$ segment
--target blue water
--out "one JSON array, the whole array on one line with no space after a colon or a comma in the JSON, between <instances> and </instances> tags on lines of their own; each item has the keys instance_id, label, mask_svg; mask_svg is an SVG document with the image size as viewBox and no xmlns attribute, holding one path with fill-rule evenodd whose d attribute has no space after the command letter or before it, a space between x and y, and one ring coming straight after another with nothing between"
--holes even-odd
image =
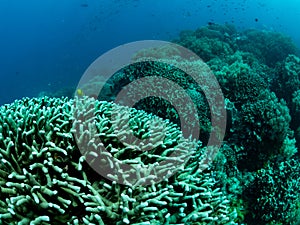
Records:
<instances>
[{"instance_id":1,"label":"blue water","mask_svg":"<svg viewBox=\"0 0 300 225\"><path fill-rule=\"evenodd\" d=\"M0 7L0 76L1 80L0 95L0 104L9 103L18 98L25 96L35 96L44 91L53 91L73 86L77 84L81 76L90 63L104 52L121 44L133 41L148 39L171 40L177 37L181 30L194 29L210 22L223 24L232 23L239 29L253 28L277 31L289 35L300 48L300 33L299 29L300 15L300 4L298 0L214 0L106 0L42 0L2 0Z\"/></svg>"}]
</instances>

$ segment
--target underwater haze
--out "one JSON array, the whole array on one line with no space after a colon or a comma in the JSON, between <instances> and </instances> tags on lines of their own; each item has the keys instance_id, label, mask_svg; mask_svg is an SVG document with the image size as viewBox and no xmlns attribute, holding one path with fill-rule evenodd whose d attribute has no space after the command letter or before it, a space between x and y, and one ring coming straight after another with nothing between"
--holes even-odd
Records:
<instances>
[{"instance_id":1,"label":"underwater haze","mask_svg":"<svg viewBox=\"0 0 300 225\"><path fill-rule=\"evenodd\" d=\"M291 37L297 46L300 47L300 36L298 27L300 19L300 3L296 0L269 0L240 0L236 1L226 0L222 1L204 0L166 0L162 1L154 0L111 0L78 0L68 1L48 0L44 1L32 0L25 1L17 0L2 1L0 9L1 45L0 57L1 63L0 75L1 79L0 98L0 104L8 103L25 96L37 96L41 92L55 91L60 89L75 87L83 73L92 61L105 52L117 46L128 42L149 39L170 41L177 38L181 30L196 29L209 23L232 24L238 29L254 28L271 31L276 31Z\"/></svg>"}]
</instances>

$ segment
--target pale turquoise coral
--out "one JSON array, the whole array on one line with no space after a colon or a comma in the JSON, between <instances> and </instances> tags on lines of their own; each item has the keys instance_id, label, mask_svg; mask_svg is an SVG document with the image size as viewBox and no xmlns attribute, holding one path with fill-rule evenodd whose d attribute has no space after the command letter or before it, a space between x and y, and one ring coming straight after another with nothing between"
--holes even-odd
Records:
<instances>
[{"instance_id":1,"label":"pale turquoise coral","mask_svg":"<svg viewBox=\"0 0 300 225\"><path fill-rule=\"evenodd\" d=\"M156 157L158 161L167 158L166 153L175 148L187 149L191 157L187 164L183 165L174 176L148 186L127 186L105 179L93 171L87 164L78 149L71 131L74 127L74 100L47 98L39 98L18 100L9 105L5 105L0 108L1 115L0 120L1 135L0 140L0 185L1 189L0 208L0 224L145 224L203 224L207 223L220 224L235 224L234 219L236 215L235 210L229 209L231 203L220 190L216 181L208 170L204 173L198 169L203 150L190 149L191 146L198 146L193 141L180 138L181 132L172 124L157 117L135 110L131 111L133 116L133 126L137 125L136 131L145 128L143 132L147 132L147 123L148 119L157 120L167 128L169 137L152 152L142 152L140 156L147 158ZM108 127L110 110L113 104L106 102L97 102L95 106L96 123L107 146L118 147L114 152L116 157L127 162L119 153L126 152ZM118 109L123 110L120 106L114 105Z\"/></svg>"}]
</instances>

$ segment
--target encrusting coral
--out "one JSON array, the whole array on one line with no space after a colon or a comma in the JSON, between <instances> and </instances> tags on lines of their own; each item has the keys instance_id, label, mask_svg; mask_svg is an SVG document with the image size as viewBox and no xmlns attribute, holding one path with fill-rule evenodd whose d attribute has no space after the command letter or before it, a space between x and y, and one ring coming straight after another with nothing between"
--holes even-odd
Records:
<instances>
[{"instance_id":1,"label":"encrusting coral","mask_svg":"<svg viewBox=\"0 0 300 225\"><path fill-rule=\"evenodd\" d=\"M184 138L176 125L144 112L116 105L112 103L96 101L86 97L85 102L77 102L64 98L59 99L43 97L30 99L26 98L1 107L0 128L0 224L163 224L235 224L234 219L236 215L235 210L229 209L230 203L220 190L216 181L209 170L202 171L201 159L204 150L200 148L199 143ZM129 121L129 125L137 137L144 137L157 139L160 134L154 132L150 124L159 124L165 132L165 136L159 144L149 151L141 151L129 145L125 146L118 137L126 136L127 129L113 130L112 115L113 110L131 115L127 120L122 117L116 117L117 123L122 124ZM120 171L119 177L107 175L109 180L95 172L85 160L92 157L96 161L95 154L100 153L103 146L107 148L106 154L113 156L118 162L140 168L134 182L130 181L127 175L133 171ZM161 182L154 182L144 186L139 184L145 181L143 172L153 173L153 180L165 174ZM102 144L96 147L92 133L85 129L92 124L96 126ZM175 168L171 165L155 168L158 162L168 160L179 164L177 171L173 176L168 175ZM88 143L86 154L81 155L78 146ZM181 157L172 157L171 152L180 151ZM119 184L118 179L123 179L122 183L131 182L131 186ZM102 161L108 159L104 153L100 156ZM91 114L93 120L85 121Z\"/></svg>"}]
</instances>

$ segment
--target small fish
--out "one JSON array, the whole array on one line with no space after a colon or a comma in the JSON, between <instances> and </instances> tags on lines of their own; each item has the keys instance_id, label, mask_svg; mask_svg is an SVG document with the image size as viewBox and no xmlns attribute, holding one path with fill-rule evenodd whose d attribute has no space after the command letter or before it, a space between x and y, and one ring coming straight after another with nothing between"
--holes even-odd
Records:
<instances>
[{"instance_id":1,"label":"small fish","mask_svg":"<svg viewBox=\"0 0 300 225\"><path fill-rule=\"evenodd\" d=\"M77 95L80 97L82 97L84 94L83 90L79 88L78 90L77 88Z\"/></svg>"},{"instance_id":2,"label":"small fish","mask_svg":"<svg viewBox=\"0 0 300 225\"><path fill-rule=\"evenodd\" d=\"M79 6L84 7L88 7L88 4L87 3L83 3Z\"/></svg>"}]
</instances>

